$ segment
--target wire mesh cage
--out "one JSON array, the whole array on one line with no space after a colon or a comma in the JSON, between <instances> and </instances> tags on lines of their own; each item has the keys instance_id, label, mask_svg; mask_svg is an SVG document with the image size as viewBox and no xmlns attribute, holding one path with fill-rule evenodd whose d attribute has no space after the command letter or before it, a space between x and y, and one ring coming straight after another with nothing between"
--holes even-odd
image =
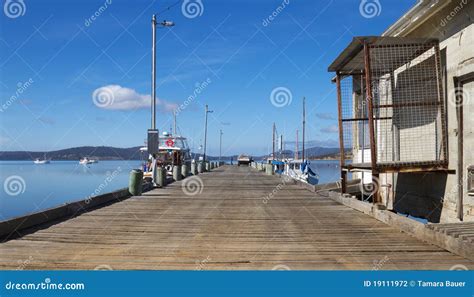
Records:
<instances>
[{"instance_id":1,"label":"wire mesh cage","mask_svg":"<svg viewBox=\"0 0 474 297\"><path fill-rule=\"evenodd\" d=\"M367 168L377 172L404 170L418 170L429 167L447 168L447 142L446 119L441 77L439 47L438 41L431 39L413 39L389 37L357 37L329 68L337 73L336 82L337 83L341 150L352 150L353 157L351 168Z\"/></svg>"}]
</instances>

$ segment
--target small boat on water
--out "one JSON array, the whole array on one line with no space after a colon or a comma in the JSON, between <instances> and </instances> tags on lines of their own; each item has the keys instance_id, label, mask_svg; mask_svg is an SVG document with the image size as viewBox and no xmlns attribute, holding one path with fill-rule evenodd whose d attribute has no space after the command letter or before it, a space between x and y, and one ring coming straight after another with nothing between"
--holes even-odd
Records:
<instances>
[{"instance_id":1,"label":"small boat on water","mask_svg":"<svg viewBox=\"0 0 474 297\"><path fill-rule=\"evenodd\" d=\"M92 164L97 163L98 163L98 160L92 159L90 159L86 157L84 158L82 158L79 162L79 164L84 165Z\"/></svg>"},{"instance_id":2,"label":"small boat on water","mask_svg":"<svg viewBox=\"0 0 474 297\"><path fill-rule=\"evenodd\" d=\"M48 159L42 159L36 158L38 159L34 160L34 164L49 164L50 162L50 160Z\"/></svg>"}]
</instances>

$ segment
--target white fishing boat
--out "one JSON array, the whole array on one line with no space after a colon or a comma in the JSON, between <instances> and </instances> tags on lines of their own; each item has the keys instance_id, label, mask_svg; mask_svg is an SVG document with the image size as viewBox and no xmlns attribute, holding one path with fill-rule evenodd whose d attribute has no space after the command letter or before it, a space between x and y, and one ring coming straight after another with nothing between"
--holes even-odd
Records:
<instances>
[{"instance_id":1,"label":"white fishing boat","mask_svg":"<svg viewBox=\"0 0 474 297\"><path fill-rule=\"evenodd\" d=\"M319 174L315 172L309 167L309 161L304 161L300 159L296 160L292 159L285 160L284 170L282 174L286 175L296 180L314 185L317 185L319 182Z\"/></svg>"},{"instance_id":2,"label":"white fishing boat","mask_svg":"<svg viewBox=\"0 0 474 297\"><path fill-rule=\"evenodd\" d=\"M159 139L159 150L155 157L158 166L164 167L168 175L172 175L173 166L178 165L187 164L191 164L192 160L190 149L187 142L187 138L179 135L174 135L168 132L163 132ZM152 177L152 170L151 157L149 162L144 165L144 177Z\"/></svg>"},{"instance_id":3,"label":"white fishing boat","mask_svg":"<svg viewBox=\"0 0 474 297\"><path fill-rule=\"evenodd\" d=\"M34 164L49 164L50 162L50 160L48 159L42 159L36 158L38 159L34 160Z\"/></svg>"}]
</instances>

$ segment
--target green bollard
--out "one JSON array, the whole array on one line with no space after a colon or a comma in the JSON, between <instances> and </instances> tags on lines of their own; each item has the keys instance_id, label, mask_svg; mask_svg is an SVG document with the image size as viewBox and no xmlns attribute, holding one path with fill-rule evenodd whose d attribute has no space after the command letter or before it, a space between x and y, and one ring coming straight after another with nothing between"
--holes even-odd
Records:
<instances>
[{"instance_id":1,"label":"green bollard","mask_svg":"<svg viewBox=\"0 0 474 297\"><path fill-rule=\"evenodd\" d=\"M204 169L203 163L202 162L198 162L197 165L197 170L198 174L203 173Z\"/></svg>"},{"instance_id":2,"label":"green bollard","mask_svg":"<svg viewBox=\"0 0 474 297\"><path fill-rule=\"evenodd\" d=\"M191 172L189 172L193 175L197 175L197 167L196 163L191 163Z\"/></svg>"},{"instance_id":3,"label":"green bollard","mask_svg":"<svg viewBox=\"0 0 474 297\"><path fill-rule=\"evenodd\" d=\"M155 182L159 187L163 187L166 186L166 181L167 183L166 176L167 178L167 173L164 167L158 167L156 168L157 172L157 177Z\"/></svg>"},{"instance_id":4,"label":"green bollard","mask_svg":"<svg viewBox=\"0 0 474 297\"><path fill-rule=\"evenodd\" d=\"M180 181L182 178L181 171L181 167L179 164L178 166L174 165L172 170L173 174L173 180L176 181Z\"/></svg>"},{"instance_id":5,"label":"green bollard","mask_svg":"<svg viewBox=\"0 0 474 297\"><path fill-rule=\"evenodd\" d=\"M208 171L206 172L210 171L210 163L209 162L205 162L205 171Z\"/></svg>"},{"instance_id":6,"label":"green bollard","mask_svg":"<svg viewBox=\"0 0 474 297\"><path fill-rule=\"evenodd\" d=\"M181 169L182 178L184 179L185 178L188 176L188 165L186 164L182 164Z\"/></svg>"},{"instance_id":7,"label":"green bollard","mask_svg":"<svg viewBox=\"0 0 474 297\"><path fill-rule=\"evenodd\" d=\"M143 171L138 169L135 169L130 172L129 185L129 191L131 195L135 196L139 196L142 194L143 184Z\"/></svg>"},{"instance_id":8,"label":"green bollard","mask_svg":"<svg viewBox=\"0 0 474 297\"><path fill-rule=\"evenodd\" d=\"M266 164L265 171L267 175L273 175L273 165L271 164Z\"/></svg>"}]
</instances>

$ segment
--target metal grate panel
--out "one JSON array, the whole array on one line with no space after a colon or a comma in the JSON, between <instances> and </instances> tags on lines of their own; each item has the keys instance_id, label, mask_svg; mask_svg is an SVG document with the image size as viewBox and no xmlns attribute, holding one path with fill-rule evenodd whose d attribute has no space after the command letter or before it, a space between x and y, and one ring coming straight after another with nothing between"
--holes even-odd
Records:
<instances>
[{"instance_id":1,"label":"metal grate panel","mask_svg":"<svg viewBox=\"0 0 474 297\"><path fill-rule=\"evenodd\" d=\"M380 172L387 168L402 168L434 166L447 167L447 138L445 109L441 81L439 50L438 43L432 41L418 44L393 44L389 45L367 44L364 48L364 65L359 65L351 71L351 75L342 75L338 72L338 86L341 115L339 124L342 128L341 140L345 149L352 149L353 163L375 169ZM371 152L375 150L375 165L372 161ZM370 124L373 124L373 136L370 132ZM373 148L370 144L373 137Z\"/></svg>"}]
</instances>

